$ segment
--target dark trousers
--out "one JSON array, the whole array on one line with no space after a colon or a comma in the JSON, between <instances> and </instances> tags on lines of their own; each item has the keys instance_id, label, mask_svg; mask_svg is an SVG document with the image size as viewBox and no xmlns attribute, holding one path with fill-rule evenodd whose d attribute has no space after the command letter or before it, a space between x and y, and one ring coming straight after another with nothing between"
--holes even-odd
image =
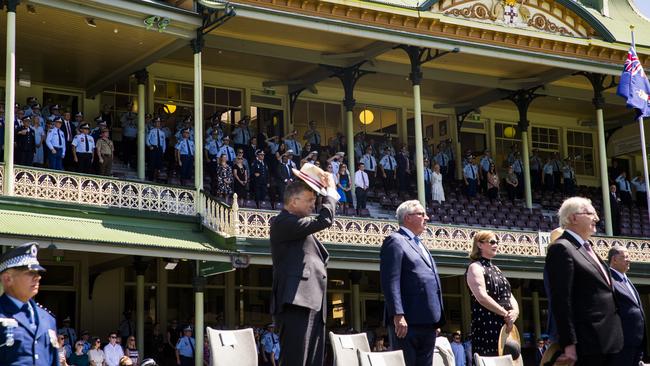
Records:
<instances>
[{"instance_id":1,"label":"dark trousers","mask_svg":"<svg viewBox=\"0 0 650 366\"><path fill-rule=\"evenodd\" d=\"M383 179L384 183L384 187L386 192L387 193L394 188L395 181L394 176L394 171L390 170L385 170L386 178Z\"/></svg>"},{"instance_id":2,"label":"dark trousers","mask_svg":"<svg viewBox=\"0 0 650 366\"><path fill-rule=\"evenodd\" d=\"M530 171L531 177L531 187L534 189L539 189L541 185L542 179L541 170L532 170Z\"/></svg>"},{"instance_id":3,"label":"dark trousers","mask_svg":"<svg viewBox=\"0 0 650 366\"><path fill-rule=\"evenodd\" d=\"M517 192L517 197L519 198L523 198L524 194L524 185L525 187L524 180L524 176L523 172L521 173L516 173L518 181Z\"/></svg>"},{"instance_id":4,"label":"dark trousers","mask_svg":"<svg viewBox=\"0 0 650 366\"><path fill-rule=\"evenodd\" d=\"M574 180L570 178L564 178L564 193L569 196L573 196L575 192L575 187Z\"/></svg>"},{"instance_id":5,"label":"dark trousers","mask_svg":"<svg viewBox=\"0 0 650 366\"><path fill-rule=\"evenodd\" d=\"M92 160L93 154L91 153L77 153L78 167L78 171L81 173L90 174L91 172L92 164Z\"/></svg>"},{"instance_id":6,"label":"dark trousers","mask_svg":"<svg viewBox=\"0 0 650 366\"><path fill-rule=\"evenodd\" d=\"M484 171L481 167L480 172L481 180L480 184L481 188L481 192L484 194L487 194L488 187L487 186L487 171Z\"/></svg>"},{"instance_id":7,"label":"dark trousers","mask_svg":"<svg viewBox=\"0 0 650 366\"><path fill-rule=\"evenodd\" d=\"M578 359L574 366L623 366L625 365L614 362L614 355L609 354L605 355L601 354L591 355L587 355L581 354L581 352L577 350L577 355Z\"/></svg>"},{"instance_id":8,"label":"dark trousers","mask_svg":"<svg viewBox=\"0 0 650 366\"><path fill-rule=\"evenodd\" d=\"M431 182L425 180L424 184L425 186L425 202L428 203L432 201L432 191Z\"/></svg>"},{"instance_id":9,"label":"dark trousers","mask_svg":"<svg viewBox=\"0 0 650 366\"><path fill-rule=\"evenodd\" d=\"M285 304L283 307L283 311L275 315L275 320L279 328L280 348L280 365L285 366L322 366L324 360L325 338L325 326L322 311L316 311L300 306Z\"/></svg>"},{"instance_id":10,"label":"dark trousers","mask_svg":"<svg viewBox=\"0 0 650 366\"><path fill-rule=\"evenodd\" d=\"M257 202L262 201L265 199L267 192L267 185L265 181L261 180L259 182L255 182L254 185L254 189L255 199Z\"/></svg>"},{"instance_id":11,"label":"dark trousers","mask_svg":"<svg viewBox=\"0 0 650 366\"><path fill-rule=\"evenodd\" d=\"M369 183L368 181L369 188L373 188L375 187L376 173L375 171L365 170L366 174L367 172Z\"/></svg>"},{"instance_id":12,"label":"dark trousers","mask_svg":"<svg viewBox=\"0 0 650 366\"><path fill-rule=\"evenodd\" d=\"M612 356L612 365L623 366L638 366L641 360L642 356L642 347L625 347L618 353Z\"/></svg>"},{"instance_id":13,"label":"dark trousers","mask_svg":"<svg viewBox=\"0 0 650 366\"><path fill-rule=\"evenodd\" d=\"M75 164L72 153L72 144L67 142L66 143L66 154L65 156L62 160L63 167L64 167L66 171L73 171L75 168Z\"/></svg>"},{"instance_id":14,"label":"dark trousers","mask_svg":"<svg viewBox=\"0 0 650 366\"><path fill-rule=\"evenodd\" d=\"M632 203L632 197L630 192L621 190L619 191L619 195L623 204L627 205L631 205Z\"/></svg>"},{"instance_id":15,"label":"dark trousers","mask_svg":"<svg viewBox=\"0 0 650 366\"><path fill-rule=\"evenodd\" d=\"M561 179L562 175L560 171L556 172L554 170L553 174L554 186L554 191L560 191L561 183Z\"/></svg>"},{"instance_id":16,"label":"dark trousers","mask_svg":"<svg viewBox=\"0 0 650 366\"><path fill-rule=\"evenodd\" d=\"M193 357L179 356L181 361L180 366L194 366L195 362Z\"/></svg>"},{"instance_id":17,"label":"dark trousers","mask_svg":"<svg viewBox=\"0 0 650 366\"><path fill-rule=\"evenodd\" d=\"M18 165L28 166L32 166L33 164L34 152L33 150L21 151L23 150L18 150L16 151L15 152L15 163Z\"/></svg>"},{"instance_id":18,"label":"dark trousers","mask_svg":"<svg viewBox=\"0 0 650 366\"><path fill-rule=\"evenodd\" d=\"M356 209L358 210L362 209L366 209L367 195L367 190L363 189L359 187L356 187L355 190L357 202L357 206Z\"/></svg>"},{"instance_id":19,"label":"dark trousers","mask_svg":"<svg viewBox=\"0 0 650 366\"><path fill-rule=\"evenodd\" d=\"M647 193L645 192L636 191L636 200L637 206L642 207L647 207Z\"/></svg>"},{"instance_id":20,"label":"dark trousers","mask_svg":"<svg viewBox=\"0 0 650 366\"><path fill-rule=\"evenodd\" d=\"M192 179L192 174L191 176L192 170L193 160L194 160L192 155L180 155L180 159L182 166L181 164L180 175L181 179L186 180Z\"/></svg>"},{"instance_id":21,"label":"dark trousers","mask_svg":"<svg viewBox=\"0 0 650 366\"><path fill-rule=\"evenodd\" d=\"M551 191L554 189L554 178L553 174L545 174L544 176L544 180L545 190L550 192Z\"/></svg>"},{"instance_id":22,"label":"dark trousers","mask_svg":"<svg viewBox=\"0 0 650 366\"><path fill-rule=\"evenodd\" d=\"M402 192L408 192L409 188L409 181L410 175L404 171L400 173L398 170L397 178L399 182L399 191Z\"/></svg>"},{"instance_id":23,"label":"dark trousers","mask_svg":"<svg viewBox=\"0 0 650 366\"><path fill-rule=\"evenodd\" d=\"M467 180L466 193L468 197L475 197L477 193L477 180L475 179L470 179L468 178Z\"/></svg>"},{"instance_id":24,"label":"dark trousers","mask_svg":"<svg viewBox=\"0 0 650 366\"><path fill-rule=\"evenodd\" d=\"M52 153L50 150L49 159L49 168L55 170L63 170L63 156L62 158L63 149L61 148L55 148L56 152L57 153Z\"/></svg>"},{"instance_id":25,"label":"dark trousers","mask_svg":"<svg viewBox=\"0 0 650 366\"><path fill-rule=\"evenodd\" d=\"M409 325L406 337L402 338L397 338L395 331L394 324L389 325L389 341L394 350L402 350L404 355L406 365L411 366L431 366L433 363L433 358L436 336L436 331L433 325L426 326L420 325Z\"/></svg>"},{"instance_id":26,"label":"dark trousers","mask_svg":"<svg viewBox=\"0 0 650 366\"><path fill-rule=\"evenodd\" d=\"M128 137L124 136L121 144L123 155L123 163L128 164L132 167L136 167L136 159L137 141L137 137Z\"/></svg>"}]
</instances>

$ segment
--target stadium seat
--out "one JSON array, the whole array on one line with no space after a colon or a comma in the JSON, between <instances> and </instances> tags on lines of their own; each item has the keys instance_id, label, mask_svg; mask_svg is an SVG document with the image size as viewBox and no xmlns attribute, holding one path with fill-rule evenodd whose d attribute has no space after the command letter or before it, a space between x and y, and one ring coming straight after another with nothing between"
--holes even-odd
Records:
<instances>
[{"instance_id":1,"label":"stadium seat","mask_svg":"<svg viewBox=\"0 0 650 366\"><path fill-rule=\"evenodd\" d=\"M395 366L405 366L405 362L403 354L401 350L397 351L381 352L368 352L358 351L359 365L362 366L372 366L376 365Z\"/></svg>"},{"instance_id":2,"label":"stadium seat","mask_svg":"<svg viewBox=\"0 0 650 366\"><path fill-rule=\"evenodd\" d=\"M265 200L259 202L259 209L270 210L272 210L272 206L270 202Z\"/></svg>"},{"instance_id":3,"label":"stadium seat","mask_svg":"<svg viewBox=\"0 0 650 366\"><path fill-rule=\"evenodd\" d=\"M370 348L366 333L352 334L336 334L330 331L329 336L333 351L333 366L340 366L359 365L360 363L357 351L370 352Z\"/></svg>"},{"instance_id":4,"label":"stadium seat","mask_svg":"<svg viewBox=\"0 0 650 366\"><path fill-rule=\"evenodd\" d=\"M477 355L479 354L475 352L474 356L475 364L478 366L513 366L513 360L511 355L489 357Z\"/></svg>"},{"instance_id":5,"label":"stadium seat","mask_svg":"<svg viewBox=\"0 0 650 366\"><path fill-rule=\"evenodd\" d=\"M234 365L241 366L258 366L256 342L252 328L228 331L219 330L208 327L207 332L211 354L211 366L230 366Z\"/></svg>"}]
</instances>

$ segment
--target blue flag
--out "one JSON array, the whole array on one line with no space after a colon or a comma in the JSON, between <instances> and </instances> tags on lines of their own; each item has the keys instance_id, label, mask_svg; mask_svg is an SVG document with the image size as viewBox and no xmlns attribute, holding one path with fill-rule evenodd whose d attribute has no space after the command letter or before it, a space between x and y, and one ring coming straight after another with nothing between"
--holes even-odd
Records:
<instances>
[{"instance_id":1,"label":"blue flag","mask_svg":"<svg viewBox=\"0 0 650 366\"><path fill-rule=\"evenodd\" d=\"M638 110L638 116L645 117L650 117L650 107L649 103L650 89L650 83L644 71L636 52L634 42L632 42L624 67L617 90L618 95L626 99L627 108L634 108Z\"/></svg>"}]
</instances>

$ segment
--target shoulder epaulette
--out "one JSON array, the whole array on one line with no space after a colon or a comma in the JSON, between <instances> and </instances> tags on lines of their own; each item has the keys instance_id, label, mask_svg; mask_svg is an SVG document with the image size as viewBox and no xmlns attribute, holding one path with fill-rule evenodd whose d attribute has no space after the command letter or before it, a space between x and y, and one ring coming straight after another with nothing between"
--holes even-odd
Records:
<instances>
[{"instance_id":1,"label":"shoulder epaulette","mask_svg":"<svg viewBox=\"0 0 650 366\"><path fill-rule=\"evenodd\" d=\"M55 318L56 318L54 314L48 309L44 307L44 306L37 302L36 303L37 306L45 311L50 315Z\"/></svg>"}]
</instances>

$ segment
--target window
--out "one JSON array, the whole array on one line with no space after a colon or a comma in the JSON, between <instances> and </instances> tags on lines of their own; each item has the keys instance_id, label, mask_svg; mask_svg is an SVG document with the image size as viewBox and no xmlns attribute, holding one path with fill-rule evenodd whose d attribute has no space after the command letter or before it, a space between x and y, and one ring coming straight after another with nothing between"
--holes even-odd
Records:
<instances>
[{"instance_id":1,"label":"window","mask_svg":"<svg viewBox=\"0 0 650 366\"><path fill-rule=\"evenodd\" d=\"M496 164L505 167L507 158L512 146L521 144L521 134L516 124L499 122L496 122L494 126L495 130L495 150L493 155Z\"/></svg>"},{"instance_id":2,"label":"window","mask_svg":"<svg viewBox=\"0 0 650 366\"><path fill-rule=\"evenodd\" d=\"M354 134L361 132L379 134L383 134L387 133L392 134L397 134L397 123L400 117L400 112L396 109L375 106L361 105L356 105L353 110L353 118Z\"/></svg>"},{"instance_id":3,"label":"window","mask_svg":"<svg viewBox=\"0 0 650 366\"><path fill-rule=\"evenodd\" d=\"M138 88L137 80L132 76L117 82L110 88L101 93L101 97L102 109L110 114L109 126L121 128L119 121L120 117L125 113L131 111L131 104L134 104L133 110L137 110L137 98ZM86 120L90 120L90 116L86 116Z\"/></svg>"},{"instance_id":4,"label":"window","mask_svg":"<svg viewBox=\"0 0 650 366\"><path fill-rule=\"evenodd\" d=\"M537 148L541 151L555 152L559 152L559 133L558 129L553 128L537 127L531 127L531 137L533 149Z\"/></svg>"},{"instance_id":5,"label":"window","mask_svg":"<svg viewBox=\"0 0 650 366\"><path fill-rule=\"evenodd\" d=\"M594 152L593 133L589 132L569 131L567 133L567 137L568 157L573 160L576 174L577 175L595 176L594 161Z\"/></svg>"},{"instance_id":6,"label":"window","mask_svg":"<svg viewBox=\"0 0 650 366\"><path fill-rule=\"evenodd\" d=\"M295 104L293 114L294 127L298 132L298 137L302 142L304 134L308 128L308 122L312 120L316 121L316 129L321 133L321 146L327 145L329 139L335 136L337 132L343 132L342 112L340 104L314 101L298 100Z\"/></svg>"}]
</instances>

